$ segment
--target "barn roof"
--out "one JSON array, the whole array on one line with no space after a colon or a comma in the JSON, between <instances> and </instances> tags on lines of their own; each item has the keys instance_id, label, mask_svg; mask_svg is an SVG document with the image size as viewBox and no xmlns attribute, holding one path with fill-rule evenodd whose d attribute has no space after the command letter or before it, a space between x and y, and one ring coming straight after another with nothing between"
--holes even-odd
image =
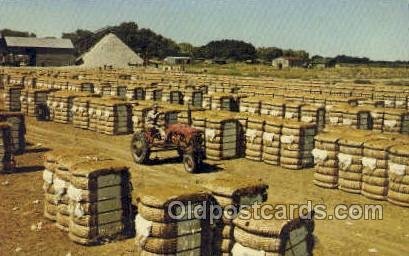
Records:
<instances>
[{"instance_id":1,"label":"barn roof","mask_svg":"<svg viewBox=\"0 0 409 256\"><path fill-rule=\"evenodd\" d=\"M50 48L69 49L73 49L74 47L71 41L72 40L67 39L51 38L46 38L24 37L13 37L5 36L4 39L6 43L7 47L16 47L37 48Z\"/></svg>"}]
</instances>

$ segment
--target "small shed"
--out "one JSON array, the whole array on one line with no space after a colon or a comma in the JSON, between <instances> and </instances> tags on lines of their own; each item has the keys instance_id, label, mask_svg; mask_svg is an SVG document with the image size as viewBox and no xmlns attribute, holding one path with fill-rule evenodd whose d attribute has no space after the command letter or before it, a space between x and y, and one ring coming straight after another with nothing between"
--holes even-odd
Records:
<instances>
[{"instance_id":1,"label":"small shed","mask_svg":"<svg viewBox=\"0 0 409 256\"><path fill-rule=\"evenodd\" d=\"M303 67L306 63L306 62L303 58L288 56L283 56L285 57L280 57L273 60L272 62L272 66L279 69L285 68L298 67Z\"/></svg>"},{"instance_id":2,"label":"small shed","mask_svg":"<svg viewBox=\"0 0 409 256\"><path fill-rule=\"evenodd\" d=\"M192 60L191 57L183 57L169 56L164 59L164 62L169 65L182 65L191 64Z\"/></svg>"}]
</instances>

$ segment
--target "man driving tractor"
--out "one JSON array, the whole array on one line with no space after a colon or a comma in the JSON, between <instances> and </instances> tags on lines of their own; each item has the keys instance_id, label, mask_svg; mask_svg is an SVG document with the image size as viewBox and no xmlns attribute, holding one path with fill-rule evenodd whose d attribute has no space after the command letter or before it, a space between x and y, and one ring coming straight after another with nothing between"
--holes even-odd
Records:
<instances>
[{"instance_id":1,"label":"man driving tractor","mask_svg":"<svg viewBox=\"0 0 409 256\"><path fill-rule=\"evenodd\" d=\"M159 107L157 103L155 103L154 105L153 103L152 109L147 113L146 120L147 128L150 129L155 130L160 138L161 140L165 138L165 132L161 126L160 128L159 122L159 116L164 113L159 111Z\"/></svg>"}]
</instances>

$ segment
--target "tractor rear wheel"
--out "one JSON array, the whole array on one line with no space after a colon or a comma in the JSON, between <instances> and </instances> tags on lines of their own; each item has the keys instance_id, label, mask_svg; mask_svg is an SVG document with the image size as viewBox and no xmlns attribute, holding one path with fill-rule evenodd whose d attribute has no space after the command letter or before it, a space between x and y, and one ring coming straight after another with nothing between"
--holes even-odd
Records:
<instances>
[{"instance_id":1,"label":"tractor rear wheel","mask_svg":"<svg viewBox=\"0 0 409 256\"><path fill-rule=\"evenodd\" d=\"M136 132L133 136L131 142L131 150L132 156L135 162L137 163L142 164L146 163L149 159L150 154L150 150L147 142L143 132Z\"/></svg>"},{"instance_id":2,"label":"tractor rear wheel","mask_svg":"<svg viewBox=\"0 0 409 256\"><path fill-rule=\"evenodd\" d=\"M183 164L186 171L190 173L195 173L195 172L197 169L198 165L197 160L193 155L194 154L185 154L183 157Z\"/></svg>"}]
</instances>

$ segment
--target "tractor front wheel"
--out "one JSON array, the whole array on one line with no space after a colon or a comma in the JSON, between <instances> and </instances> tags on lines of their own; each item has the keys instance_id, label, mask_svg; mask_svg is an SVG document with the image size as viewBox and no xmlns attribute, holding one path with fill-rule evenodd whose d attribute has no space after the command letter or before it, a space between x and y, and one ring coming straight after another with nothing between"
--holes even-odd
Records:
<instances>
[{"instance_id":1,"label":"tractor front wheel","mask_svg":"<svg viewBox=\"0 0 409 256\"><path fill-rule=\"evenodd\" d=\"M198 167L198 163L196 158L191 154L185 154L183 157L183 162L185 170L190 173L195 173Z\"/></svg>"},{"instance_id":2,"label":"tractor front wheel","mask_svg":"<svg viewBox=\"0 0 409 256\"><path fill-rule=\"evenodd\" d=\"M138 132L133 135L131 143L131 151L133 158L136 163L142 164L146 163L149 159L150 151L149 147L143 132Z\"/></svg>"}]
</instances>

